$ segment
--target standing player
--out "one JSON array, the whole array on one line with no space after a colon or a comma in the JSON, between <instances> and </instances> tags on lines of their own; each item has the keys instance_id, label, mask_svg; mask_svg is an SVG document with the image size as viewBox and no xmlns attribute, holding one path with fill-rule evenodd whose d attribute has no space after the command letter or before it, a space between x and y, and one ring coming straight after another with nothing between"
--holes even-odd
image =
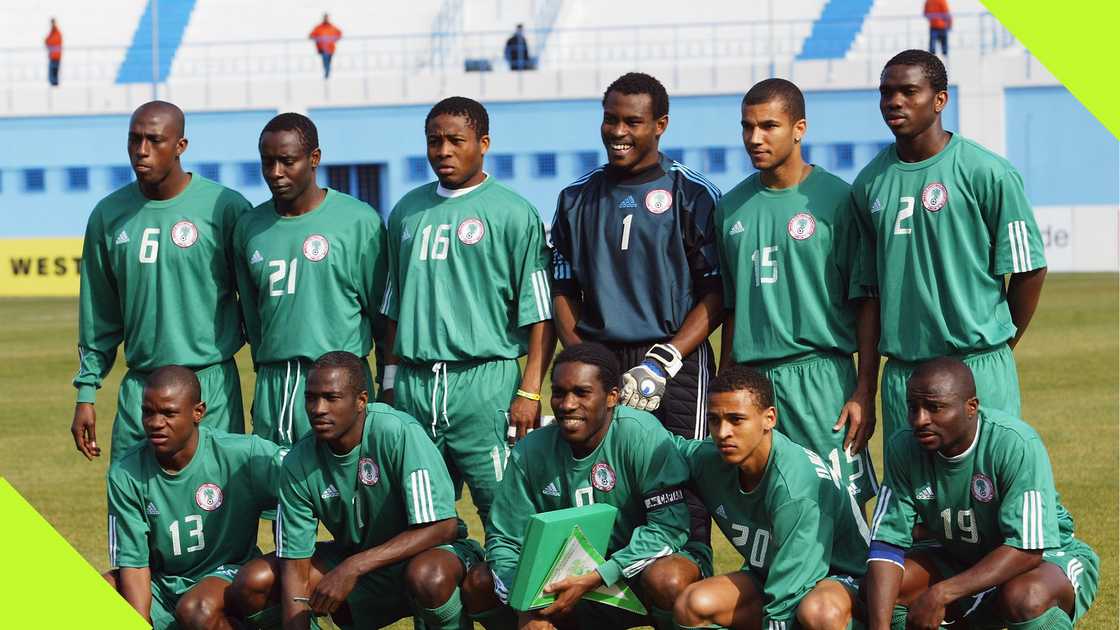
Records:
<instances>
[{"instance_id":1,"label":"standing player","mask_svg":"<svg viewBox=\"0 0 1120 630\"><path fill-rule=\"evenodd\" d=\"M389 219L389 282L382 311L390 320L388 346L400 362L399 376L390 364L383 389L394 390L396 407L424 422L445 459L458 489L464 477L484 523L511 444L539 422L541 384L554 347L547 273L548 251L539 214L530 203L483 172L483 158L489 147L488 114L482 105L468 98L450 97L434 105L425 121L428 160L440 181L414 189L398 202ZM520 373L517 358L527 353L524 375Z\"/></svg>"},{"instance_id":2,"label":"standing player","mask_svg":"<svg viewBox=\"0 0 1120 630\"><path fill-rule=\"evenodd\" d=\"M628 73L615 80L604 93L601 137L608 154L608 163L577 180L560 193L551 234L554 249L553 278L556 331L565 347L587 340L605 343L629 370L624 374L620 403L655 413L667 430L687 438L698 439L704 437L704 397L715 360L707 338L723 319L722 289L718 271L712 214L720 194L717 188L696 172L659 154L659 139L668 127L669 98L662 84L647 74ZM693 537L708 542L710 522L697 499L689 494Z\"/></svg>"},{"instance_id":3,"label":"standing player","mask_svg":"<svg viewBox=\"0 0 1120 630\"><path fill-rule=\"evenodd\" d=\"M806 132L804 97L796 85L783 79L766 79L749 89L742 102L743 143L757 172L726 193L717 206L715 223L727 312L722 339L721 368L731 363L747 363L763 371L773 385L780 429L785 436L825 457L862 507L876 492L874 474L867 443L874 429L874 401L878 377L878 301L863 295L852 269L858 250L859 230L849 209L850 187L841 179L803 160L800 146ZM859 349L859 369L853 365L852 353Z\"/></svg>"},{"instance_id":4,"label":"standing player","mask_svg":"<svg viewBox=\"0 0 1120 630\"><path fill-rule=\"evenodd\" d=\"M135 445L112 464L108 475L110 572L104 576L155 630L173 627L214 630L240 627L231 618L235 612L226 608L227 592L240 566L259 554L256 546L258 513L276 502L282 456L279 447L258 437L221 433L199 425L207 410L196 374L187 368L171 366L153 370L143 391L142 418L148 442Z\"/></svg>"},{"instance_id":5,"label":"standing player","mask_svg":"<svg viewBox=\"0 0 1120 630\"><path fill-rule=\"evenodd\" d=\"M870 630L902 628L934 629L962 618L968 627L1020 630L1069 629L1083 616L1097 595L1099 558L1089 546L1074 537L1074 522L1059 500L1048 455L1039 435L1023 421L981 405L970 368L956 358L938 358L917 366L910 378L907 394L909 429L900 430L892 439L892 454L873 521L866 589ZM941 547L923 550L912 548L915 525L921 525Z\"/></svg>"},{"instance_id":6,"label":"standing player","mask_svg":"<svg viewBox=\"0 0 1120 630\"><path fill-rule=\"evenodd\" d=\"M780 416L769 379L753 368L738 364L722 370L709 386L708 418L711 441L677 441L690 470L690 477L720 528L744 559L741 570L694 583L676 600L676 622L689 627L765 627L776 630L799 625L804 628L838 630L846 626L859 606L857 581L864 571L868 547L863 513L850 502L848 491L818 454L793 442L774 428Z\"/></svg>"},{"instance_id":7,"label":"standing player","mask_svg":"<svg viewBox=\"0 0 1120 630\"><path fill-rule=\"evenodd\" d=\"M83 249L79 311L79 368L73 382L79 391L71 431L78 450L88 458L99 456L94 405L96 391L111 368L122 340L129 370L122 379L113 429L111 460L145 437L139 415L144 380L149 372L162 365L186 365L197 372L208 409L206 424L221 431L244 432L244 416L238 371L232 357L243 344L241 318L237 302L230 242L237 218L251 206L240 194L183 169L179 158L187 148L182 110L172 104L156 100L139 107L131 116L127 150L138 182L126 185L99 202L89 217Z\"/></svg>"},{"instance_id":8,"label":"standing player","mask_svg":"<svg viewBox=\"0 0 1120 630\"><path fill-rule=\"evenodd\" d=\"M343 629L380 627L415 613L427 628L460 629L465 622L458 587L466 570L482 556L478 544L466 538L466 527L456 516L453 486L438 452L415 420L382 403L367 404L365 364L352 353L339 351L327 353L314 362L306 387L306 405L313 432L301 440L285 457L276 525L277 553L251 562L239 574L233 590L239 607L250 614L248 621L260 628L308 629L311 614L330 614ZM316 543L319 522L334 536L331 542Z\"/></svg>"},{"instance_id":9,"label":"standing player","mask_svg":"<svg viewBox=\"0 0 1120 630\"><path fill-rule=\"evenodd\" d=\"M494 505L486 545L488 565L482 563L471 570L464 588L464 601L474 617L493 629L511 626L512 613L505 605L521 556L528 517L537 513L604 502L619 509L603 562L596 571L547 585L545 591L558 594L556 601L544 610L519 615L522 628L622 628L653 623L660 628L671 627L671 611L675 596L688 584L711 573L711 550L706 546L686 541L688 518L681 485L687 480L687 468L673 444L672 437L650 414L619 405L619 364L611 351L599 344L587 343L567 347L557 358L552 373L552 404L557 422L530 435L514 449ZM600 585L632 584L652 609L652 620L606 605L579 601L582 596Z\"/></svg>"},{"instance_id":10,"label":"standing player","mask_svg":"<svg viewBox=\"0 0 1120 630\"><path fill-rule=\"evenodd\" d=\"M943 355L958 356L972 369L984 406L1018 416L1020 407L1019 383L1012 351L1026 330L1038 303L1046 271L1042 240L1019 174L1007 160L941 127L941 113L948 103L947 76L941 60L926 51L907 50L890 59L881 74L880 111L896 140L861 171L851 190L863 238L865 283L879 292L882 327L878 350L889 358L883 370L882 399L885 438L904 425L906 382L917 362Z\"/></svg>"},{"instance_id":11,"label":"standing player","mask_svg":"<svg viewBox=\"0 0 1120 630\"><path fill-rule=\"evenodd\" d=\"M334 190L318 187L315 174L321 158L316 127L308 117L289 112L275 117L262 130L259 144L262 172L274 197L241 217L233 236L235 264L247 332L258 374L252 407L253 433L288 448L311 430L303 403L307 372L313 359L333 350L344 350L364 358L370 353L375 331L380 332L378 308L385 286L385 235L379 215L368 204Z\"/></svg>"}]
</instances>

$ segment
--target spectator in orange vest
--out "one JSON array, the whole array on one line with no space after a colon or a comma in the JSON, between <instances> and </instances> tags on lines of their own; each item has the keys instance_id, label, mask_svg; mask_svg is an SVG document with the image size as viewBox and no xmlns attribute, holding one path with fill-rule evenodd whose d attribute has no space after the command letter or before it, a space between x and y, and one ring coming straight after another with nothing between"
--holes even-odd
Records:
<instances>
[{"instance_id":1,"label":"spectator in orange vest","mask_svg":"<svg viewBox=\"0 0 1120 630\"><path fill-rule=\"evenodd\" d=\"M935 53L936 43L940 42L943 55L948 55L947 35L952 26L952 19L947 0L926 0L924 7L924 14L929 22L930 28L929 53Z\"/></svg>"},{"instance_id":2,"label":"spectator in orange vest","mask_svg":"<svg viewBox=\"0 0 1120 630\"><path fill-rule=\"evenodd\" d=\"M55 86L59 85L59 73L62 54L62 48L63 40L61 32L58 28L55 19L52 17L50 23L51 29L44 41L48 54L48 77L50 85Z\"/></svg>"},{"instance_id":3,"label":"spectator in orange vest","mask_svg":"<svg viewBox=\"0 0 1120 630\"><path fill-rule=\"evenodd\" d=\"M329 20L328 14L324 13L322 22L314 28L309 37L315 41L318 53L321 54L324 72L324 78L329 78L330 73L331 59L335 52L337 42L342 36L342 31L332 24Z\"/></svg>"}]
</instances>

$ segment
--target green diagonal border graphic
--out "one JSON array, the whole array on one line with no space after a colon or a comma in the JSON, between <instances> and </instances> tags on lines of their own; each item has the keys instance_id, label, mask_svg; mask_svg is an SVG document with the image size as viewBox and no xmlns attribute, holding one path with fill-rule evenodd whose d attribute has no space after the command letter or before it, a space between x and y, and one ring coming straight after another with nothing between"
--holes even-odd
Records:
<instances>
[{"instance_id":1,"label":"green diagonal border graphic","mask_svg":"<svg viewBox=\"0 0 1120 630\"><path fill-rule=\"evenodd\" d=\"M143 620L62 537L5 479L0 478L0 554L4 561L4 570L0 572L0 590L6 603L2 626L12 628L83 628L125 630L149 628Z\"/></svg>"},{"instance_id":2,"label":"green diagonal border graphic","mask_svg":"<svg viewBox=\"0 0 1120 630\"><path fill-rule=\"evenodd\" d=\"M1083 0L1065 3L1037 0L981 0L982 4L1066 87L1074 97L1116 137L1120 139L1120 106L1117 99L1120 93L1117 86L1115 65L1120 59L1116 43L1116 30L1120 22L1120 0Z\"/></svg>"}]
</instances>

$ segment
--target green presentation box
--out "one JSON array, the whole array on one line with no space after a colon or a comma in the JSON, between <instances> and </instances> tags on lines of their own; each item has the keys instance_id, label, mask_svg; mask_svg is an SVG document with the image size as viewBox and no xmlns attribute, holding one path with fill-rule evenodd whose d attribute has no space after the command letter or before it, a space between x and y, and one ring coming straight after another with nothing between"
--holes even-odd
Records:
<instances>
[{"instance_id":1,"label":"green presentation box","mask_svg":"<svg viewBox=\"0 0 1120 630\"><path fill-rule=\"evenodd\" d=\"M521 558L509 600L510 607L522 611L536 609L546 606L556 599L553 595L542 593L546 585L569 576L584 574L595 569L603 561L617 512L615 507L603 503L536 514L530 517L526 530ZM585 595L585 599L619 607L641 614L647 613L640 601L624 583L612 586L603 586Z\"/></svg>"}]
</instances>

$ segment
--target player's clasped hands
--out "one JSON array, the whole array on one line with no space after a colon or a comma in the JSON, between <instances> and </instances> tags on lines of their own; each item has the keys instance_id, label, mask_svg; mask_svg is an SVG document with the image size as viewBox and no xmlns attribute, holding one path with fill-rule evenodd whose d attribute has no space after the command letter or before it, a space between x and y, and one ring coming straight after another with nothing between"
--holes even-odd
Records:
<instances>
[{"instance_id":1,"label":"player's clasped hands","mask_svg":"<svg viewBox=\"0 0 1120 630\"><path fill-rule=\"evenodd\" d=\"M361 573L352 567L348 562L344 561L322 578L311 595L308 605L314 613L321 615L328 614L333 614L352 592Z\"/></svg>"}]
</instances>

